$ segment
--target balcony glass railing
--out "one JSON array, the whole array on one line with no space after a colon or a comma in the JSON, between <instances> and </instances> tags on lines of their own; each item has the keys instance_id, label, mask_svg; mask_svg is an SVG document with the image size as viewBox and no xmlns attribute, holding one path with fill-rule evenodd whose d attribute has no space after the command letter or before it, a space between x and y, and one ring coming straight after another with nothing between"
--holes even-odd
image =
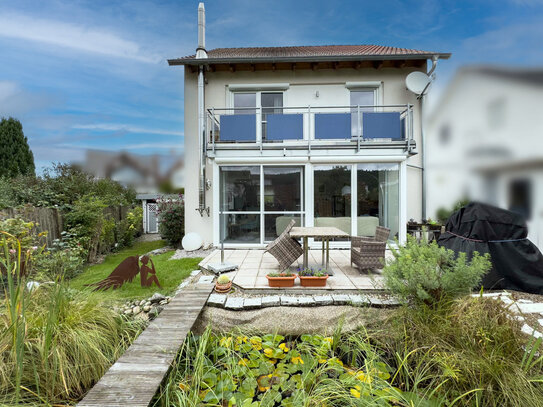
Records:
<instances>
[{"instance_id":1,"label":"balcony glass railing","mask_svg":"<svg viewBox=\"0 0 543 407\"><path fill-rule=\"evenodd\" d=\"M282 107L282 113L267 113L264 108L216 108L208 110L206 125L206 133L208 137L208 142L213 145L221 143L254 143L258 144L271 143L315 143L344 141L358 143L376 141L384 142L391 141L407 141L412 139L412 123L413 109L412 105L385 105L379 106Z\"/></svg>"}]
</instances>

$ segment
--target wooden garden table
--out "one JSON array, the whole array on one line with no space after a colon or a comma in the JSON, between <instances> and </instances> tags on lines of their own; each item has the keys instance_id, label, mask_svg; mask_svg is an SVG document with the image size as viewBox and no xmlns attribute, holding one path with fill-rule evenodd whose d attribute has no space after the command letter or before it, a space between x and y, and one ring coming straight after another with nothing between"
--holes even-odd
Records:
<instances>
[{"instance_id":1,"label":"wooden garden table","mask_svg":"<svg viewBox=\"0 0 543 407\"><path fill-rule=\"evenodd\" d=\"M336 227L293 227L289 233L290 237L303 239L303 248L304 252L303 257L303 267L308 268L308 255L309 247L308 240L310 237L322 240L322 266L326 268L327 272L330 272L329 267L329 240L335 238L343 238L350 237L348 234ZM333 272L328 274L333 275Z\"/></svg>"}]
</instances>

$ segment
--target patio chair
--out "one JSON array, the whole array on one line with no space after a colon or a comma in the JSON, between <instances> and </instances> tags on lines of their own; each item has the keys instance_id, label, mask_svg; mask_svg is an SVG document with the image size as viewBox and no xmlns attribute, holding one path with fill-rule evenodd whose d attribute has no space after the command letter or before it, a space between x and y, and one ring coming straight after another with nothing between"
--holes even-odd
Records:
<instances>
[{"instance_id":1,"label":"patio chair","mask_svg":"<svg viewBox=\"0 0 543 407\"><path fill-rule=\"evenodd\" d=\"M278 261L280 266L280 270L283 271L286 269L303 254L303 249L299 242L295 239L290 237L289 234L292 228L296 224L294 219L289 222L289 223L283 232L272 242L267 246L265 252L267 252L274 256Z\"/></svg>"},{"instance_id":2,"label":"patio chair","mask_svg":"<svg viewBox=\"0 0 543 407\"><path fill-rule=\"evenodd\" d=\"M386 244L390 233L390 229L381 226L377 226L376 229L375 237L351 237L351 267L353 263L361 270L369 270L382 267L382 260L385 256Z\"/></svg>"}]
</instances>

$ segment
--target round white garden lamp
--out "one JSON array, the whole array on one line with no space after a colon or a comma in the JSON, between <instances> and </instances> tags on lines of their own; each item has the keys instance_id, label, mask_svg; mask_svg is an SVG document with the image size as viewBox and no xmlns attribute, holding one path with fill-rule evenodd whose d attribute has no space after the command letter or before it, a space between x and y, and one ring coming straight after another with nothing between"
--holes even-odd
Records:
<instances>
[{"instance_id":1,"label":"round white garden lamp","mask_svg":"<svg viewBox=\"0 0 543 407\"><path fill-rule=\"evenodd\" d=\"M193 251L198 249L202 247L203 243L202 237L197 233L195 232L190 232L183 237L182 241L182 245L185 251Z\"/></svg>"}]
</instances>

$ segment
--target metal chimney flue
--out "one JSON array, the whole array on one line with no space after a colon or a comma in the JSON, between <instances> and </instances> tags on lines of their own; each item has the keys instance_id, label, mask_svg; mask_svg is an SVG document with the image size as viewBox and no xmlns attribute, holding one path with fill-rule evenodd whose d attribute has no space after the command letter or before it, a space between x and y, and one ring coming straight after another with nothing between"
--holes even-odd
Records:
<instances>
[{"instance_id":1,"label":"metal chimney flue","mask_svg":"<svg viewBox=\"0 0 543 407\"><path fill-rule=\"evenodd\" d=\"M204 3L200 1L198 8L198 46L196 50L196 58L207 58L207 53L205 47L205 10Z\"/></svg>"}]
</instances>

